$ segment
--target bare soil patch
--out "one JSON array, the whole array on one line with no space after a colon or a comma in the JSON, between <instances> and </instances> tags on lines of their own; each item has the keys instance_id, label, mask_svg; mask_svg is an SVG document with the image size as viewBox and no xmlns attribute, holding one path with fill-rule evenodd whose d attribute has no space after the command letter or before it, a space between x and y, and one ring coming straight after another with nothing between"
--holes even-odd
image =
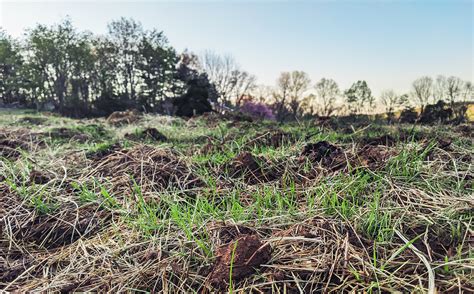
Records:
<instances>
[{"instance_id":1,"label":"bare soil patch","mask_svg":"<svg viewBox=\"0 0 474 294\"><path fill-rule=\"evenodd\" d=\"M49 119L42 117L38 117L26 116L20 119L21 124L22 123L25 123L38 126L38 125L42 125L46 123L48 120Z\"/></svg>"},{"instance_id":2,"label":"bare soil patch","mask_svg":"<svg viewBox=\"0 0 474 294\"><path fill-rule=\"evenodd\" d=\"M256 235L242 235L225 246L218 248L215 254L217 257L212 270L208 277L210 284L214 287L220 289L224 289L228 287L230 282L230 276L234 282L237 282L244 278L248 277L254 273L261 265L267 263L271 258L271 247L267 244L263 243L261 239Z\"/></svg>"},{"instance_id":3,"label":"bare soil patch","mask_svg":"<svg viewBox=\"0 0 474 294\"><path fill-rule=\"evenodd\" d=\"M80 142L85 142L91 138L89 135L81 132L80 131L69 128L59 127L61 128L55 128L51 130L46 134L53 139L66 139L75 141Z\"/></svg>"},{"instance_id":4,"label":"bare soil patch","mask_svg":"<svg viewBox=\"0 0 474 294\"><path fill-rule=\"evenodd\" d=\"M113 192L128 192L133 191L135 182L143 191L154 190L163 190L172 187L183 189L185 190L202 185L201 181L190 169L186 164L182 161L170 149L159 149L145 145L139 145L129 150L116 151L100 159L95 164L95 168L86 177L93 176L99 178L105 177L109 178L112 185Z\"/></svg>"},{"instance_id":5,"label":"bare soil patch","mask_svg":"<svg viewBox=\"0 0 474 294\"><path fill-rule=\"evenodd\" d=\"M104 210L100 210L98 206L94 204L91 204L76 208L69 208L63 207L59 209L59 212L51 215L39 215L17 228L14 235L17 240L21 240L25 242L31 242L49 249L60 247L70 244L82 237L87 237L97 232L108 223L111 217L110 213Z\"/></svg>"},{"instance_id":6,"label":"bare soil patch","mask_svg":"<svg viewBox=\"0 0 474 294\"><path fill-rule=\"evenodd\" d=\"M21 156L21 151L19 150L28 150L29 148L28 144L22 141L15 139L10 139L4 138L6 139L0 139L0 155L7 158L11 159L15 159Z\"/></svg>"},{"instance_id":7,"label":"bare soil patch","mask_svg":"<svg viewBox=\"0 0 474 294\"><path fill-rule=\"evenodd\" d=\"M294 134L284 132L280 130L273 130L257 134L253 139L246 143L247 146L266 146L270 147L277 148L285 144L289 144L294 143L297 139Z\"/></svg>"},{"instance_id":8,"label":"bare soil patch","mask_svg":"<svg viewBox=\"0 0 474 294\"><path fill-rule=\"evenodd\" d=\"M126 133L124 137L129 140L137 141L144 140L149 140L159 142L163 142L168 140L167 137L155 128L147 128L145 129L135 133Z\"/></svg>"},{"instance_id":9,"label":"bare soil patch","mask_svg":"<svg viewBox=\"0 0 474 294\"><path fill-rule=\"evenodd\" d=\"M342 148L326 141L321 141L316 143L312 143L305 145L300 155L300 159L309 158L311 162L318 163L327 168L331 170L337 170L344 167L347 162L346 156Z\"/></svg>"},{"instance_id":10,"label":"bare soil patch","mask_svg":"<svg viewBox=\"0 0 474 294\"><path fill-rule=\"evenodd\" d=\"M86 153L86 158L87 158L91 160L98 161L103 158L115 152L122 150L122 148L121 144L117 142L117 143L112 144L106 148L101 149L96 151Z\"/></svg>"},{"instance_id":11,"label":"bare soil patch","mask_svg":"<svg viewBox=\"0 0 474 294\"><path fill-rule=\"evenodd\" d=\"M396 143L396 139L390 135L388 134L386 134L381 136L373 138L364 138L362 141L363 145L368 145L377 146L381 145L386 146L394 146Z\"/></svg>"},{"instance_id":12,"label":"bare soil patch","mask_svg":"<svg viewBox=\"0 0 474 294\"><path fill-rule=\"evenodd\" d=\"M229 171L231 178L238 178L243 177L245 182L250 185L267 182L274 180L278 178L278 173L276 169L272 167L272 164L262 157L256 157L249 152L240 152L227 166L227 170Z\"/></svg>"},{"instance_id":13,"label":"bare soil patch","mask_svg":"<svg viewBox=\"0 0 474 294\"><path fill-rule=\"evenodd\" d=\"M140 112L136 110L130 110L128 111L118 111L114 112L107 117L106 121L111 124L114 125L121 126L119 125L130 124L136 122L141 119L142 116Z\"/></svg>"},{"instance_id":14,"label":"bare soil patch","mask_svg":"<svg viewBox=\"0 0 474 294\"><path fill-rule=\"evenodd\" d=\"M29 179L30 177L30 182L36 184L45 184L52 180L54 177L55 176L50 173L45 171L33 170L30 172Z\"/></svg>"}]
</instances>

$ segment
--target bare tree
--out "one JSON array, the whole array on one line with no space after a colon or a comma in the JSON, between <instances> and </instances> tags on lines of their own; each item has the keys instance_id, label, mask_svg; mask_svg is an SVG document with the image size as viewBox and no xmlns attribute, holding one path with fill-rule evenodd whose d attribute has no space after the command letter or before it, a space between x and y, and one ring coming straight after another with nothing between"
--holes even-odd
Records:
<instances>
[{"instance_id":1,"label":"bare tree","mask_svg":"<svg viewBox=\"0 0 474 294\"><path fill-rule=\"evenodd\" d=\"M321 102L320 109L320 114L324 116L330 116L335 110L335 103L337 98L340 93L339 87L335 81L331 79L322 78L319 82L316 83L315 87L318 100Z\"/></svg>"},{"instance_id":2,"label":"bare tree","mask_svg":"<svg viewBox=\"0 0 474 294\"><path fill-rule=\"evenodd\" d=\"M274 94L273 92L273 97L275 101L276 111L277 120L282 121L285 115L284 112L286 105L288 102L290 94L291 80L291 74L288 72L282 72L277 80L277 84Z\"/></svg>"},{"instance_id":3,"label":"bare tree","mask_svg":"<svg viewBox=\"0 0 474 294\"><path fill-rule=\"evenodd\" d=\"M229 104L234 100L234 103L241 96L249 92L255 86L256 78L247 72L241 70L240 67L234 58L230 55L221 56L211 51L206 51L201 58L201 62L202 70L207 73L210 80L215 86L219 94L222 103Z\"/></svg>"},{"instance_id":4,"label":"bare tree","mask_svg":"<svg viewBox=\"0 0 474 294\"><path fill-rule=\"evenodd\" d=\"M382 105L384 105L386 114L387 114L387 118L389 121L393 119L395 110L405 105L408 101L408 95L398 95L396 92L391 89L387 90L384 90L381 94L380 100L381 100Z\"/></svg>"},{"instance_id":5,"label":"bare tree","mask_svg":"<svg viewBox=\"0 0 474 294\"><path fill-rule=\"evenodd\" d=\"M412 86L414 91L414 96L418 101L420 105L421 109L421 113L423 113L425 105L426 105L432 95L433 89L433 80L431 77L425 76L420 78L419 78L413 82Z\"/></svg>"},{"instance_id":6,"label":"bare tree","mask_svg":"<svg viewBox=\"0 0 474 294\"><path fill-rule=\"evenodd\" d=\"M235 80L234 92L233 94L236 100L236 105L240 105L240 103L241 99L251 92L256 86L256 77L244 71L235 71L234 74L234 82Z\"/></svg>"},{"instance_id":7,"label":"bare tree","mask_svg":"<svg viewBox=\"0 0 474 294\"><path fill-rule=\"evenodd\" d=\"M456 85L459 81L451 80L449 84L452 89L447 91L453 93L451 97L459 97L460 104L456 106L452 106L455 116L458 121L463 121L466 119L467 103L468 101L472 101L474 92L474 87L471 81L461 82L460 89L458 93Z\"/></svg>"},{"instance_id":8,"label":"bare tree","mask_svg":"<svg viewBox=\"0 0 474 294\"><path fill-rule=\"evenodd\" d=\"M474 86L472 82L470 81L465 81L464 84L462 96L462 98L464 102L471 101L473 100L474 88Z\"/></svg>"},{"instance_id":9,"label":"bare tree","mask_svg":"<svg viewBox=\"0 0 474 294\"><path fill-rule=\"evenodd\" d=\"M308 88L311 81L307 73L300 71L294 71L290 72L282 72L279 77L277 81L277 85L276 90L273 95L275 100L277 119L281 121L285 118L288 109L294 117L297 116L300 110L300 106L303 99L303 95Z\"/></svg>"},{"instance_id":10,"label":"bare tree","mask_svg":"<svg viewBox=\"0 0 474 294\"><path fill-rule=\"evenodd\" d=\"M366 81L360 80L354 83L353 83L351 87L344 92L346 99L348 109L351 114L357 114L366 109L367 113L371 111L374 107L375 98L374 97L371 90L368 85Z\"/></svg>"},{"instance_id":11,"label":"bare tree","mask_svg":"<svg viewBox=\"0 0 474 294\"><path fill-rule=\"evenodd\" d=\"M446 93L452 108L453 108L456 101L461 95L463 90L464 83L460 78L453 76L451 76L447 78L446 83Z\"/></svg>"},{"instance_id":12,"label":"bare tree","mask_svg":"<svg viewBox=\"0 0 474 294\"><path fill-rule=\"evenodd\" d=\"M447 96L446 90L447 88L447 81L446 77L442 75L438 75L435 82L434 81L433 92L433 103L435 103L440 100L444 100Z\"/></svg>"},{"instance_id":13,"label":"bare tree","mask_svg":"<svg viewBox=\"0 0 474 294\"><path fill-rule=\"evenodd\" d=\"M122 81L121 86L127 97L133 100L136 98L136 91L140 82L137 67L140 57L138 50L140 41L142 40L144 32L143 28L140 22L122 17L118 20L113 21L108 24L108 37L115 46L117 59L118 63L117 68L119 75L118 80Z\"/></svg>"},{"instance_id":14,"label":"bare tree","mask_svg":"<svg viewBox=\"0 0 474 294\"><path fill-rule=\"evenodd\" d=\"M258 102L263 103L269 103L272 97L272 93L274 93L274 91L273 87L265 85L256 85L252 90L251 94Z\"/></svg>"},{"instance_id":15,"label":"bare tree","mask_svg":"<svg viewBox=\"0 0 474 294\"><path fill-rule=\"evenodd\" d=\"M311 82L310 78L309 78L308 74L303 71L294 71L290 73L290 98L289 105L293 115L296 118L300 110L300 105L302 101L304 92L306 92Z\"/></svg>"}]
</instances>

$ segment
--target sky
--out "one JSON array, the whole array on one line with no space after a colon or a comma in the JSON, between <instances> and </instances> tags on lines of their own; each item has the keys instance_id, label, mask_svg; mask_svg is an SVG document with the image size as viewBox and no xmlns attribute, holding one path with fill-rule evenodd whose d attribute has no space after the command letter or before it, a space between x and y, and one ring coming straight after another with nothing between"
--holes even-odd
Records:
<instances>
[{"instance_id":1,"label":"sky","mask_svg":"<svg viewBox=\"0 0 474 294\"><path fill-rule=\"evenodd\" d=\"M209 50L234 56L243 69L257 76L259 84L273 85L282 71L303 70L309 74L314 83L322 77L334 78L343 90L358 80L366 80L376 96L384 89L393 89L401 93L410 91L412 81L421 76L454 75L473 82L474 55L473 50L473 1L438 0L424 1L223 1L114 1L107 0L85 1L17 1L0 0L0 26L10 35L21 37L26 29L38 24L55 24L68 15L77 28L100 34L105 33L108 22L121 16L134 18L142 23L145 28L156 28L163 31L171 44L179 51L186 49L199 53Z\"/></svg>"}]
</instances>

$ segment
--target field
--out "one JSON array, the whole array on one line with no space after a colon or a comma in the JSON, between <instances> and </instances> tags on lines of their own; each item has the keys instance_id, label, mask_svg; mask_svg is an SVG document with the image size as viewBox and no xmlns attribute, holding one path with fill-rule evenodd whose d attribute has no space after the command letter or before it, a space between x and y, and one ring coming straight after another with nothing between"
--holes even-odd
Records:
<instances>
[{"instance_id":1,"label":"field","mask_svg":"<svg viewBox=\"0 0 474 294\"><path fill-rule=\"evenodd\" d=\"M291 293L348 292L474 292L474 266L473 125L433 126L350 124L312 121L279 125L271 122L250 122L234 117L222 117L215 114L184 120L177 118L153 115L133 116L107 121L103 119L77 120L25 111L1 111L0 119L0 291L107 291L180 292Z\"/></svg>"}]
</instances>

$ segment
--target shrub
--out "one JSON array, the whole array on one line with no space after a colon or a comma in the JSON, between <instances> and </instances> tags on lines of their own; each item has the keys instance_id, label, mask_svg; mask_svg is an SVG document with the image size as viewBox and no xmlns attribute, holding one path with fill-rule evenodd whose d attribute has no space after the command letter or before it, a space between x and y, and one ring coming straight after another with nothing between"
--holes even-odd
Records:
<instances>
[{"instance_id":1,"label":"shrub","mask_svg":"<svg viewBox=\"0 0 474 294\"><path fill-rule=\"evenodd\" d=\"M413 107L406 107L401 113L399 119L400 122L403 123L415 123L418 117L418 114Z\"/></svg>"},{"instance_id":2,"label":"shrub","mask_svg":"<svg viewBox=\"0 0 474 294\"><path fill-rule=\"evenodd\" d=\"M436 104L432 104L426 105L426 106L420 118L420 122L428 124L433 123L445 123L451 118L453 114L453 110L447 106L445 102L441 100L439 100Z\"/></svg>"},{"instance_id":3,"label":"shrub","mask_svg":"<svg viewBox=\"0 0 474 294\"><path fill-rule=\"evenodd\" d=\"M275 117L272 111L268 105L261 103L254 102L250 101L247 101L241 106L240 111L243 113L255 118L274 120L276 118Z\"/></svg>"}]
</instances>

